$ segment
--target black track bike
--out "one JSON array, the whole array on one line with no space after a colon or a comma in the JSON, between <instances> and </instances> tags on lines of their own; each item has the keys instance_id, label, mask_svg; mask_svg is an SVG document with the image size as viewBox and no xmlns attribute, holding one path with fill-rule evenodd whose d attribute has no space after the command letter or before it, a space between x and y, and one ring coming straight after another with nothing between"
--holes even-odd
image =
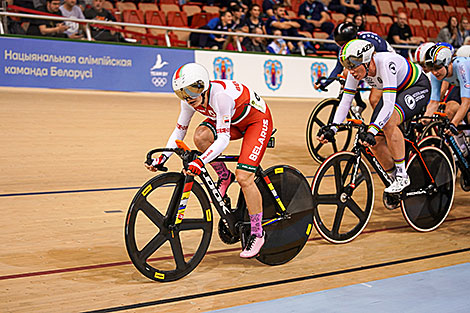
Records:
<instances>
[{"instance_id":1,"label":"black track bike","mask_svg":"<svg viewBox=\"0 0 470 313\"><path fill-rule=\"evenodd\" d=\"M392 183L390 178L369 148L365 147L358 142L358 134L367 130L367 125L357 120L351 120L346 123L334 125L340 129L351 128L358 129L352 150L339 152L326 159L318 169L312 184L312 192L315 204L314 217L314 225L322 237L333 243L346 243L357 237L366 226L371 216L374 202L374 185L369 167L363 159L368 161L386 187ZM404 217L409 225L415 230L424 232L436 229L446 218L451 208L455 192L454 172L447 156L439 148L432 146L419 147L414 139L405 137L407 152L407 171L412 183L399 194L390 194L384 193L384 205L390 209L400 206ZM415 120L409 128L411 135L415 134L414 128Z\"/></svg>"},{"instance_id":2,"label":"black track bike","mask_svg":"<svg viewBox=\"0 0 470 313\"><path fill-rule=\"evenodd\" d=\"M187 275L197 267L207 252L211 240L214 217L212 211L212 204L220 216L218 224L218 233L221 240L228 245L240 241L243 248L250 233L250 221L243 194L240 190L236 207L232 208L228 197L222 198L207 170L204 166L198 180L181 172L163 173L152 178L142 186L133 199L127 214L125 225L125 239L127 251L132 262L141 273L150 279L161 282L175 281ZM259 166L255 174L255 181L261 193L263 202L263 218L262 223L266 236L265 243L256 259L267 265L284 264L292 259L302 250L313 228L313 201L307 180L297 169L286 165L276 165L263 171ZM184 169L201 153L190 149L180 141L176 149L154 149L147 154L147 164L151 164L153 154L168 151L173 152L182 159ZM237 162L239 156L220 156L213 161ZM160 167L161 171L167 171L165 167Z\"/></svg>"},{"instance_id":3,"label":"black track bike","mask_svg":"<svg viewBox=\"0 0 470 313\"><path fill-rule=\"evenodd\" d=\"M323 144L316 140L317 133L321 127L331 124L343 94L343 88L346 80L342 75L332 79L339 82L341 86L338 97L327 98L318 103L314 108L311 113L307 124L306 133L307 146L310 154L316 162L321 163L329 156L334 153L347 150L353 137L353 130L349 128L336 133L336 141L332 143ZM351 106L350 110L346 118L362 119L361 115L354 110L355 106ZM358 88L357 91L367 91L371 88ZM325 88L321 90L327 91Z\"/></svg>"}]
</instances>

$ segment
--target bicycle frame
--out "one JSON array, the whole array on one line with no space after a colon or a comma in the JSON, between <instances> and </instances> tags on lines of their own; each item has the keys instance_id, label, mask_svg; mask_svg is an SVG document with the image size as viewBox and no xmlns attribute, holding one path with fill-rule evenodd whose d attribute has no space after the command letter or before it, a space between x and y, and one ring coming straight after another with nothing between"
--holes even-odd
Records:
<instances>
[{"instance_id":1,"label":"bicycle frame","mask_svg":"<svg viewBox=\"0 0 470 313\"><path fill-rule=\"evenodd\" d=\"M356 177L362 156L363 154L367 161L368 160L372 167L377 173L379 177L386 187L392 184L392 180L381 165L370 148L366 147L359 143L359 132L366 130L366 126L361 120L348 120L349 124L332 125L338 127L356 127L360 129L356 134L352 151L356 157L350 183L349 185L352 189L350 192L356 187ZM433 185L435 182L426 165L422 157L421 152L414 142L406 138L405 139L405 149L407 152L411 148L418 156L419 162L425 173L428 173L429 186ZM427 190L415 190L413 191L404 193L400 197L410 196L414 194L427 193Z\"/></svg>"},{"instance_id":2,"label":"bicycle frame","mask_svg":"<svg viewBox=\"0 0 470 313\"><path fill-rule=\"evenodd\" d=\"M237 209L233 210L227 205L216 187L216 185L205 167L203 167L199 176L204 184L213 204L221 218L225 223L232 235L239 235L238 228L243 225L243 213L240 209L243 195L241 190L238 198ZM186 208L195 177L190 175L186 175L182 190L178 190L171 200L168 215L174 217L174 223L170 224L169 228L175 228L183 221ZM278 218L263 221L262 226L274 223L280 220L287 218L285 206L276 191L268 176L264 174L259 165L254 177L260 177L264 187L270 190L270 194L277 204L279 211L282 212ZM176 152L183 160L184 167L187 168L187 164L196 158L201 153L195 150L191 150L181 141L177 141L178 149L156 149L149 152L147 156L148 160L154 152L169 151ZM240 156L228 155L221 155L211 162L237 162ZM211 219L210 212L205 213ZM174 204L179 199L178 207Z\"/></svg>"}]
</instances>

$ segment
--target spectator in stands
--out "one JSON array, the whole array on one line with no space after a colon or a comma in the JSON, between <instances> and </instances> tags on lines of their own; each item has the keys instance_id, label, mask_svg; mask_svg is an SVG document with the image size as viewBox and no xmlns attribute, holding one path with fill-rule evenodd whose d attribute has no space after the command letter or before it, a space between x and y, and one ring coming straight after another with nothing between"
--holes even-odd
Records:
<instances>
[{"instance_id":1,"label":"spectator in stands","mask_svg":"<svg viewBox=\"0 0 470 313\"><path fill-rule=\"evenodd\" d=\"M470 45L470 23L467 17L466 16L462 16L460 23L460 30L464 41L463 45Z\"/></svg>"},{"instance_id":2,"label":"spectator in stands","mask_svg":"<svg viewBox=\"0 0 470 313\"><path fill-rule=\"evenodd\" d=\"M407 15L403 12L399 12L397 17L397 21L392 24L389 30L387 41L391 44L410 45L417 44L421 43L412 38L412 32L410 27L407 23ZM408 58L408 53L409 49L396 49L396 52L400 54L406 58Z\"/></svg>"},{"instance_id":3,"label":"spectator in stands","mask_svg":"<svg viewBox=\"0 0 470 313\"><path fill-rule=\"evenodd\" d=\"M270 53L277 54L281 54L285 55L290 54L290 51L287 44L285 40L281 38L272 41L267 47L267 52ZM276 29L275 31L274 29L273 35L280 36L282 36L282 33L280 29Z\"/></svg>"},{"instance_id":4,"label":"spectator in stands","mask_svg":"<svg viewBox=\"0 0 470 313\"><path fill-rule=\"evenodd\" d=\"M247 42L243 45L246 47L246 51L261 52L266 52L267 50L265 38L259 37L249 37ZM250 33L261 34L259 35L263 34L263 30L259 27L255 27Z\"/></svg>"},{"instance_id":5,"label":"spectator in stands","mask_svg":"<svg viewBox=\"0 0 470 313\"><path fill-rule=\"evenodd\" d=\"M329 15L326 7L321 1L317 0L307 0L301 4L298 11L298 15L301 20L305 21L302 26L302 30L307 31L311 33L317 28L326 33L331 34L335 27L333 23L329 21Z\"/></svg>"},{"instance_id":6,"label":"spectator in stands","mask_svg":"<svg viewBox=\"0 0 470 313\"><path fill-rule=\"evenodd\" d=\"M457 18L454 16L450 16L452 17L449 17L447 25L441 29L437 37L436 41L441 42L446 42L450 44L456 49L457 49L461 46L462 46L464 39L459 29L459 24Z\"/></svg>"},{"instance_id":7,"label":"spectator in stands","mask_svg":"<svg viewBox=\"0 0 470 313\"><path fill-rule=\"evenodd\" d=\"M280 30L283 36L299 36L298 31L300 25L298 22L289 20L286 16L286 8L281 5L276 5L273 7L274 11L274 15L269 18L266 23L266 28L267 34L274 34L274 30ZM296 50L294 45L291 41L287 41L287 46L292 53L295 49Z\"/></svg>"},{"instance_id":8,"label":"spectator in stands","mask_svg":"<svg viewBox=\"0 0 470 313\"><path fill-rule=\"evenodd\" d=\"M341 13L345 15L352 14L358 14L356 13L365 14L376 15L377 13L376 7L372 4L371 0L333 0L328 4L328 9L335 12Z\"/></svg>"},{"instance_id":9,"label":"spectator in stands","mask_svg":"<svg viewBox=\"0 0 470 313\"><path fill-rule=\"evenodd\" d=\"M78 0L64 0L64 3L59 8L63 16L68 17L79 19L85 19L81 8L76 4ZM75 22L67 21L64 24L70 27L65 32L69 38L74 39L78 39L83 38L83 26Z\"/></svg>"},{"instance_id":10,"label":"spectator in stands","mask_svg":"<svg viewBox=\"0 0 470 313\"><path fill-rule=\"evenodd\" d=\"M92 7L85 9L84 16L88 19L103 21L109 21L116 22L116 20L112 13L102 7L105 1L106 0L92 0ZM95 26L94 28L92 25L91 30L92 37L96 40L103 41L123 41L121 33Z\"/></svg>"},{"instance_id":11,"label":"spectator in stands","mask_svg":"<svg viewBox=\"0 0 470 313\"><path fill-rule=\"evenodd\" d=\"M274 15L275 13L274 5L282 5L286 7L290 7L291 5L290 0L263 0L262 9L263 7L263 12L268 18Z\"/></svg>"},{"instance_id":12,"label":"spectator in stands","mask_svg":"<svg viewBox=\"0 0 470 313\"><path fill-rule=\"evenodd\" d=\"M241 28L243 26L244 14L244 10L238 5L234 5L230 7L229 10L232 14L232 25L231 27L233 30Z\"/></svg>"},{"instance_id":13,"label":"spectator in stands","mask_svg":"<svg viewBox=\"0 0 470 313\"><path fill-rule=\"evenodd\" d=\"M366 29L366 20L364 16L365 15L359 14L358 13L354 15L352 19L352 23L356 25L358 29L358 31L365 31Z\"/></svg>"},{"instance_id":14,"label":"spectator in stands","mask_svg":"<svg viewBox=\"0 0 470 313\"><path fill-rule=\"evenodd\" d=\"M231 30L232 26L232 21L233 17L231 11L224 11L220 13L220 17L210 20L208 24L204 27L201 28L206 29L221 31L227 31ZM213 49L220 49L222 48L227 36L218 34L211 34L207 35L201 34L199 37L199 47L209 47Z\"/></svg>"},{"instance_id":15,"label":"spectator in stands","mask_svg":"<svg viewBox=\"0 0 470 313\"><path fill-rule=\"evenodd\" d=\"M263 20L260 17L261 13L261 9L259 5L257 4L253 4L250 8L245 17L242 24L242 30L245 32L253 33L253 31L257 28L261 28L264 34L265 33L266 33Z\"/></svg>"},{"instance_id":16,"label":"spectator in stands","mask_svg":"<svg viewBox=\"0 0 470 313\"><path fill-rule=\"evenodd\" d=\"M225 7L229 8L235 5L237 5L242 8L244 13L246 13L251 5L252 5L252 1L250 0L224 0L220 1L220 7Z\"/></svg>"},{"instance_id":17,"label":"spectator in stands","mask_svg":"<svg viewBox=\"0 0 470 313\"><path fill-rule=\"evenodd\" d=\"M243 36L235 35L230 35L226 40L223 45L222 49L224 50L233 51L239 51L238 48L237 41L240 42L240 46L242 50L242 51L246 51L246 47L243 44L244 37ZM236 32L241 35L243 33L241 32Z\"/></svg>"},{"instance_id":18,"label":"spectator in stands","mask_svg":"<svg viewBox=\"0 0 470 313\"><path fill-rule=\"evenodd\" d=\"M31 22L27 32L28 35L40 36L59 37L65 38L68 36L64 33L69 27L61 21L35 19L31 21ZM47 0L46 5L41 11L46 13L55 15L62 16L60 9L59 11L60 4L60 0Z\"/></svg>"}]
</instances>

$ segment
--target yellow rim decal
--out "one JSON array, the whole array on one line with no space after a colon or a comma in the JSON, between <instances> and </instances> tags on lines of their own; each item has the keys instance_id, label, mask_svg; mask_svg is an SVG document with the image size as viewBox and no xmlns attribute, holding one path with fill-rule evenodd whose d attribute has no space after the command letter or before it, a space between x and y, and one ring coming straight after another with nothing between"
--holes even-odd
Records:
<instances>
[{"instance_id":1,"label":"yellow rim decal","mask_svg":"<svg viewBox=\"0 0 470 313\"><path fill-rule=\"evenodd\" d=\"M161 280L165 279L165 274L163 273L155 272L155 273L154 277L158 279L162 279Z\"/></svg>"},{"instance_id":2,"label":"yellow rim decal","mask_svg":"<svg viewBox=\"0 0 470 313\"><path fill-rule=\"evenodd\" d=\"M280 167L282 168L276 168L274 171L275 174L280 174L284 172L284 168Z\"/></svg>"},{"instance_id":3,"label":"yellow rim decal","mask_svg":"<svg viewBox=\"0 0 470 313\"><path fill-rule=\"evenodd\" d=\"M152 187L153 186L149 185L142 191L142 195L145 196L150 192L151 189L152 191Z\"/></svg>"},{"instance_id":4,"label":"yellow rim decal","mask_svg":"<svg viewBox=\"0 0 470 313\"><path fill-rule=\"evenodd\" d=\"M307 236L309 236L312 228L312 224L308 224L307 231L306 232Z\"/></svg>"},{"instance_id":5,"label":"yellow rim decal","mask_svg":"<svg viewBox=\"0 0 470 313\"><path fill-rule=\"evenodd\" d=\"M206 219L209 223L211 220L211 213L210 209L207 209L206 212Z\"/></svg>"}]
</instances>

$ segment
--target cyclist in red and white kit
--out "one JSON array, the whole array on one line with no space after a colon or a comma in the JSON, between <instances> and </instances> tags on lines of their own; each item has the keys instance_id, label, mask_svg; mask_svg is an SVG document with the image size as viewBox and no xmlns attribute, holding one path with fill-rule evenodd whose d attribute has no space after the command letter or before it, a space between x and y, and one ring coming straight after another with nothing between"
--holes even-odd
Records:
<instances>
[{"instance_id":1,"label":"cyclist in red and white kit","mask_svg":"<svg viewBox=\"0 0 470 313\"><path fill-rule=\"evenodd\" d=\"M219 176L218 187L223 198L229 185L236 179L242 190L245 198L251 221L251 235L248 240L245 248L239 255L244 258L256 257L265 241L264 233L261 225L262 215L262 197L254 181L254 176L263 156L273 129L273 123L270 111L264 100L248 87L239 82L231 80L218 80L210 81L208 72L202 65L195 63L189 63L180 67L173 75L173 89L175 93L181 100L181 109L176 126L167 143L166 148L175 148L177 139L182 140L185 136L191 119L196 111L207 117L196 129L194 135L194 142L199 151L203 152L201 156L189 164L187 174L195 176L200 174L203 166L210 163ZM223 162L210 162L220 155L228 145L230 140L234 140L243 138L240 154L235 175L229 171ZM154 160L151 166L145 165L149 170L154 171L167 160L171 153L164 153Z\"/></svg>"}]
</instances>

